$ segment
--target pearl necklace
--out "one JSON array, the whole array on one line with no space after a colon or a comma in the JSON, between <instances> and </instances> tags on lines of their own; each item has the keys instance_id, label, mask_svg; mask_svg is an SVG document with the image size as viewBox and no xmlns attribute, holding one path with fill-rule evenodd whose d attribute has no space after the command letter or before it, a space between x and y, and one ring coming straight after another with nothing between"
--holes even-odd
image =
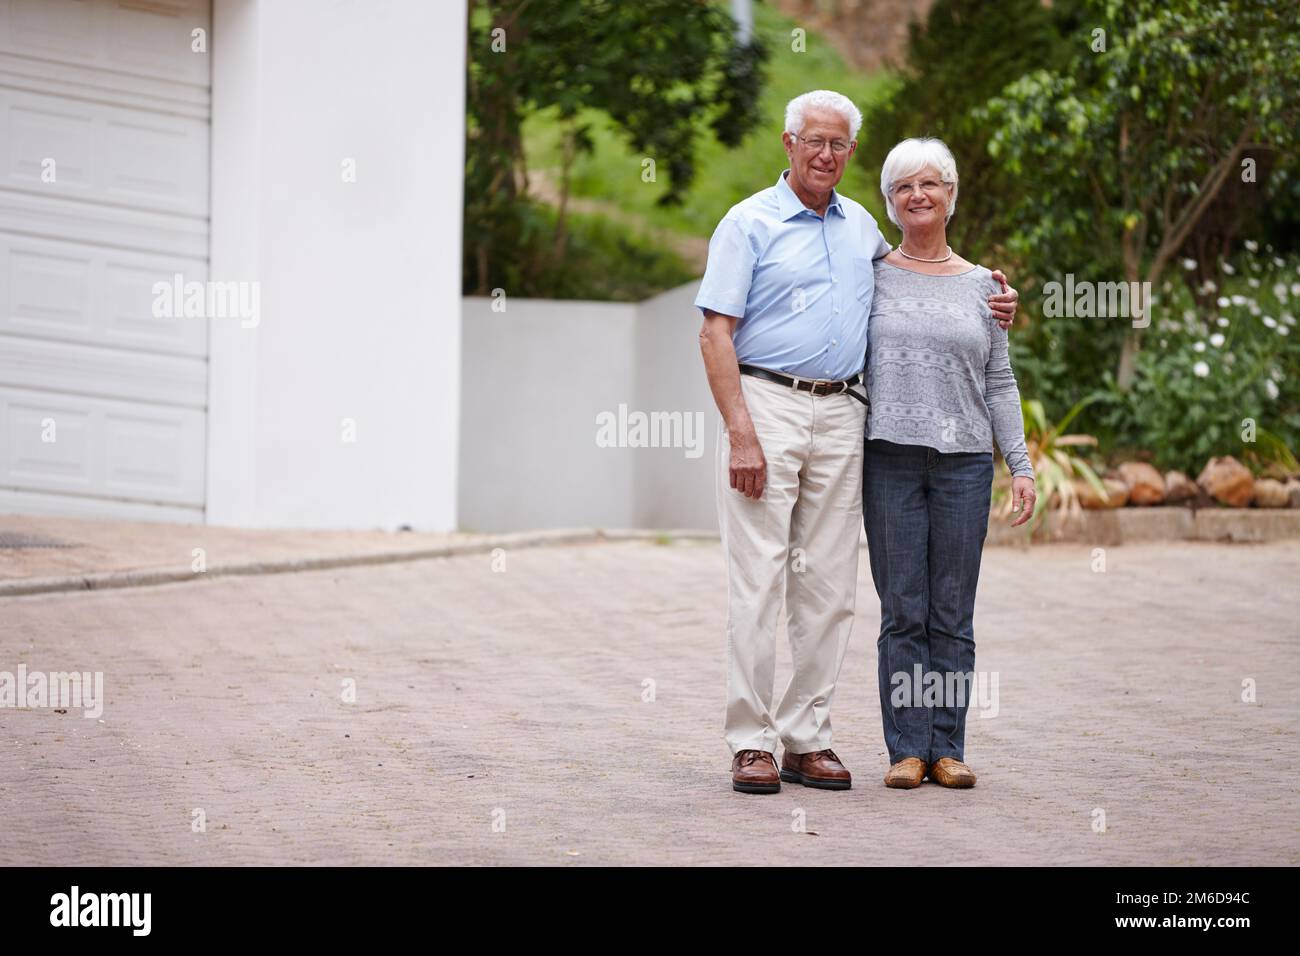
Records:
<instances>
[{"instance_id":1,"label":"pearl necklace","mask_svg":"<svg viewBox=\"0 0 1300 956\"><path fill-rule=\"evenodd\" d=\"M950 246L947 246L947 254L941 258L933 259L914 256L907 253L903 250L900 243L898 249L899 253L905 257L912 260L929 263L941 263L946 261L952 257L953 252Z\"/></svg>"}]
</instances>

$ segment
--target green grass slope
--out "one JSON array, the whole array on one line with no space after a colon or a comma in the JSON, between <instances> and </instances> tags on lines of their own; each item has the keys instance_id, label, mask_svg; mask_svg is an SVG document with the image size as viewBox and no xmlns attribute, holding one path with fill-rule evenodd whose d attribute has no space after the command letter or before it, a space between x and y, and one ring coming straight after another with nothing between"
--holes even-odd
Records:
<instances>
[{"instance_id":1,"label":"green grass slope","mask_svg":"<svg viewBox=\"0 0 1300 956\"><path fill-rule=\"evenodd\" d=\"M660 207L656 203L665 190L664 182L642 182L642 156L632 152L617 129L603 114L592 112L583 118L591 123L594 153L577 158L572 175L572 195L584 201L586 212L594 205L614 209L657 232L707 238L731 204L773 183L787 162L780 141L786 103L797 94L822 87L836 90L852 98L863 111L889 91L893 80L889 73L861 74L847 67L837 53L816 34L807 34L805 52L792 51L792 30L798 25L760 2L755 5L755 30L770 51L762 102L762 121L736 149L728 150L716 142L707 129L701 131L696 153L697 177L682 207ZM553 112L534 114L524 125L529 171L541 174L549 184L559 185L559 125ZM878 186L855 161L851 161L839 189L879 215L881 208ZM860 142L871 132L865 129L859 135Z\"/></svg>"}]
</instances>

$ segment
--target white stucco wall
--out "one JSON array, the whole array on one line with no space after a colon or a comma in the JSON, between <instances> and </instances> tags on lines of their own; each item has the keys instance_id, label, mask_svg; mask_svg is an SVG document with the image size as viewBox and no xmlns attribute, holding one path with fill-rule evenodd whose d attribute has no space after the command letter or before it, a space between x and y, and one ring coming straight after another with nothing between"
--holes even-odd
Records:
<instances>
[{"instance_id":1,"label":"white stucco wall","mask_svg":"<svg viewBox=\"0 0 1300 956\"><path fill-rule=\"evenodd\" d=\"M634 459L622 449L597 447L597 414L635 401L636 306L630 304L507 299L504 312L493 312L490 298L466 298L463 304L462 426L460 456L460 525L464 530L497 531L563 527L631 527L636 523Z\"/></svg>"},{"instance_id":2,"label":"white stucco wall","mask_svg":"<svg viewBox=\"0 0 1300 956\"><path fill-rule=\"evenodd\" d=\"M678 451L642 450L637 461L636 500L636 525L644 528L717 530L715 482L719 415L710 392L699 347L701 315L693 304L699 285L694 282L637 305L638 405L646 410L679 410L702 422L701 455L695 459Z\"/></svg>"},{"instance_id":3,"label":"white stucco wall","mask_svg":"<svg viewBox=\"0 0 1300 956\"><path fill-rule=\"evenodd\" d=\"M717 418L698 349L699 313L693 306L696 282L638 304L507 299L505 311L494 312L489 298L467 298L464 302L460 507L462 529L497 531L566 527L716 529L714 486ZM599 414L618 420L622 404L627 421L635 413L674 413L683 425L670 436L682 440L678 447L601 447L597 442Z\"/></svg>"},{"instance_id":4,"label":"white stucco wall","mask_svg":"<svg viewBox=\"0 0 1300 956\"><path fill-rule=\"evenodd\" d=\"M215 0L213 30L213 125L211 278L260 282L260 323L250 330L236 321L212 321L210 361L207 519L222 525L442 529L455 528L460 381L460 260L464 117L464 4L404 0ZM344 161L355 161L356 182L344 182ZM355 422L355 442L343 441L345 418Z\"/></svg>"}]
</instances>

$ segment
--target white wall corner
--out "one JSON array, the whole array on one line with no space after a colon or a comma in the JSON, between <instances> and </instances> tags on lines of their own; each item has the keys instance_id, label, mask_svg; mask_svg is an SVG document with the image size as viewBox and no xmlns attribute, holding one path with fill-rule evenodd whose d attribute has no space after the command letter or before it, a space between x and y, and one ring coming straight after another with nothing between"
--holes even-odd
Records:
<instances>
[{"instance_id":1,"label":"white wall corner","mask_svg":"<svg viewBox=\"0 0 1300 956\"><path fill-rule=\"evenodd\" d=\"M460 278L464 119L464 43L466 7L418 0L378 0L364 5L333 0L215 0L213 32L212 279L259 282L261 315L255 329L212 319L209 400L208 520L216 525L451 530L457 523L457 458L459 441L461 320Z\"/></svg>"}]
</instances>

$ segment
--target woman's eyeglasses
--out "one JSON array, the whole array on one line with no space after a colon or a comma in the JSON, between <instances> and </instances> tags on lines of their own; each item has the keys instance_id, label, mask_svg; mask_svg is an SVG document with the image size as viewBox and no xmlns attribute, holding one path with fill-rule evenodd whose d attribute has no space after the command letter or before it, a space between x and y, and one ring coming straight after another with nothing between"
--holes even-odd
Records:
<instances>
[{"instance_id":1,"label":"woman's eyeglasses","mask_svg":"<svg viewBox=\"0 0 1300 956\"><path fill-rule=\"evenodd\" d=\"M917 191L933 195L943 191L947 184L931 180L927 180L917 183L896 183L891 185L891 194L897 197Z\"/></svg>"}]
</instances>

